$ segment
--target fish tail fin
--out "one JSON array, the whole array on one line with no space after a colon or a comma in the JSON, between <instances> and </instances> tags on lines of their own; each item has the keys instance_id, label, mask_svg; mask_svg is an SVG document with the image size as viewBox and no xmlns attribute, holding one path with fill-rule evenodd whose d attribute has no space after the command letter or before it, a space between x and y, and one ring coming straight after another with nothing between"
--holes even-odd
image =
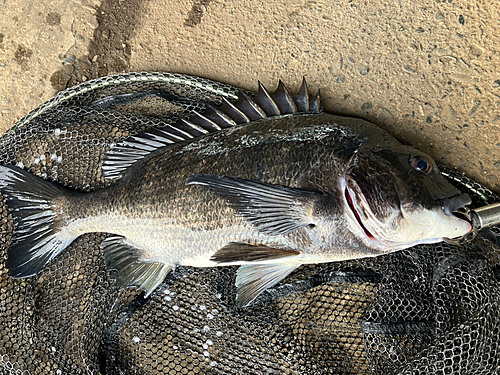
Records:
<instances>
[{"instance_id":1,"label":"fish tail fin","mask_svg":"<svg viewBox=\"0 0 500 375\"><path fill-rule=\"evenodd\" d=\"M54 209L54 199L61 197L68 196L71 192L14 166L0 166L0 193L4 197L13 219L15 229L6 263L10 275L17 278L33 276L43 269L49 262L69 245L76 238L65 238L60 235L61 224L59 226L60 219Z\"/></svg>"}]
</instances>

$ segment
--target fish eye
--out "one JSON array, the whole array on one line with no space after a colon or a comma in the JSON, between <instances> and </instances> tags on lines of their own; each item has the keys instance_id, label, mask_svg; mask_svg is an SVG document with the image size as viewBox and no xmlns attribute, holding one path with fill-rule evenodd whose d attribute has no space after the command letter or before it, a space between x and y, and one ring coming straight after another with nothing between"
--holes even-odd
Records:
<instances>
[{"instance_id":1,"label":"fish eye","mask_svg":"<svg viewBox=\"0 0 500 375\"><path fill-rule=\"evenodd\" d=\"M413 156L415 157L411 157L409 161L412 168L424 174L429 174L432 170L432 164L423 159L422 157L418 156Z\"/></svg>"}]
</instances>

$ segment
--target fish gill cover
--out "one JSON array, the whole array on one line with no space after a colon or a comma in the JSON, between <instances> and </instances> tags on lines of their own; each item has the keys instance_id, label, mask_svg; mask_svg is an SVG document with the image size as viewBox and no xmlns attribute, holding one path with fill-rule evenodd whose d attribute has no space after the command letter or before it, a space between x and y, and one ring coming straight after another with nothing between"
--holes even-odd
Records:
<instances>
[{"instance_id":1,"label":"fish gill cover","mask_svg":"<svg viewBox=\"0 0 500 375\"><path fill-rule=\"evenodd\" d=\"M199 268L176 267L146 300L136 288L117 288L104 258L101 243L111 235L90 232L79 237L41 272L31 278L15 279L8 276L5 262L14 232L14 223L6 203L1 203L0 266L0 373L37 374L166 374L294 373L307 374L429 374L495 374L499 366L499 249L480 236L471 244L456 246L444 243L420 245L375 258L302 266L274 287L261 294L249 307L241 309L234 306L236 267ZM208 104L215 109L227 99L236 101L239 91L234 87L196 77L164 73L132 73L99 79L66 90L26 116L0 138L0 164L22 167L40 177L77 191L88 192L112 185L102 170L105 154L128 138L152 128L166 128L205 110ZM483 187L447 168L441 170L457 188L471 197L475 206L497 202L498 198Z\"/></svg>"}]
</instances>

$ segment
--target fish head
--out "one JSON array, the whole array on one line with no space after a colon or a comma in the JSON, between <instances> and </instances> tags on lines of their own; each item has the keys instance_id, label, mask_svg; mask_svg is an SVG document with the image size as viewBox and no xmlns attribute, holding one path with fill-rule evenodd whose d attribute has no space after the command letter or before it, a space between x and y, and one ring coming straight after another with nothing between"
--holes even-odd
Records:
<instances>
[{"instance_id":1,"label":"fish head","mask_svg":"<svg viewBox=\"0 0 500 375\"><path fill-rule=\"evenodd\" d=\"M471 203L470 198L451 185L440 172L434 160L429 156L413 148L399 144L388 147L361 147L352 153L341 186L346 217L350 230L370 248L385 253L403 249L419 244L441 242L444 237L453 238L463 236L472 230L470 223L453 215L453 212L466 205Z\"/></svg>"}]
</instances>

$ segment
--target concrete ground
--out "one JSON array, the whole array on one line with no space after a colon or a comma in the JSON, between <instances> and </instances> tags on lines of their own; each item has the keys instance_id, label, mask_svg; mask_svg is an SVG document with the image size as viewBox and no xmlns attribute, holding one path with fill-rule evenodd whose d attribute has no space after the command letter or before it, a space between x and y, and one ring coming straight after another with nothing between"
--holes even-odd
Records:
<instances>
[{"instance_id":1,"label":"concrete ground","mask_svg":"<svg viewBox=\"0 0 500 375\"><path fill-rule=\"evenodd\" d=\"M427 152L437 160L461 171L500 194L500 75L496 68L500 65L500 2L493 0L376 0L294 1L222 0L51 0L40 3L29 0L0 0L0 133L13 125L16 120L64 88L101 76L119 72L149 70L177 72L197 75L256 90L258 80L273 88L280 77L291 89L297 89L304 74L312 89L322 88L326 111L364 118L377 124L401 140Z\"/></svg>"}]
</instances>

